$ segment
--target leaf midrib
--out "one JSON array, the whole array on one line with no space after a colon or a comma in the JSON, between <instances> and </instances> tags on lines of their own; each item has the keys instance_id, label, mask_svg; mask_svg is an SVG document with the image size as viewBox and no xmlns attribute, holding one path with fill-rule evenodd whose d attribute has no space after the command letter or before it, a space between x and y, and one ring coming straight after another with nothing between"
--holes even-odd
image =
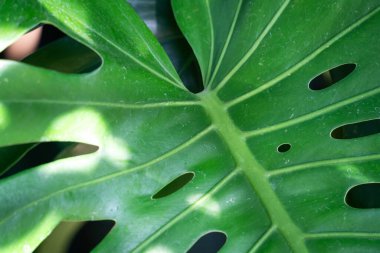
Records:
<instances>
[{"instance_id":1,"label":"leaf midrib","mask_svg":"<svg viewBox=\"0 0 380 253\"><path fill-rule=\"evenodd\" d=\"M198 95L202 100L204 108L210 117L221 138L223 139L236 161L237 165L244 172L264 207L265 207L272 222L278 229L295 252L308 252L305 243L303 239L304 235L297 225L292 220L276 194L271 187L265 170L257 161L250 150L247 144L243 134L234 124L222 102L217 96L215 92L205 92Z\"/></svg>"}]
</instances>

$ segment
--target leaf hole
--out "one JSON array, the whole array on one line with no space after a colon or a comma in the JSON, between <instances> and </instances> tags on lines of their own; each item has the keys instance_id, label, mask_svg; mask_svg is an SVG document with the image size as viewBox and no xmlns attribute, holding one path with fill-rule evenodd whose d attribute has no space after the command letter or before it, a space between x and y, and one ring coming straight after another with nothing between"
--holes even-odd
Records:
<instances>
[{"instance_id":1,"label":"leaf hole","mask_svg":"<svg viewBox=\"0 0 380 253\"><path fill-rule=\"evenodd\" d=\"M77 253L86 253L90 252L102 241L115 225L115 221L111 220L100 220L96 221L77 222L67 221L61 222L43 242L39 246L35 251L35 253L40 253L53 252L60 251L58 252Z\"/></svg>"},{"instance_id":2,"label":"leaf hole","mask_svg":"<svg viewBox=\"0 0 380 253\"><path fill-rule=\"evenodd\" d=\"M194 178L195 174L192 172L188 172L186 173L181 175L173 180L152 196L152 199L157 199L162 198L174 193L182 188L187 184Z\"/></svg>"},{"instance_id":3,"label":"leaf hole","mask_svg":"<svg viewBox=\"0 0 380 253\"><path fill-rule=\"evenodd\" d=\"M187 252L188 253L201 253L199 252L215 253L219 251L225 244L227 240L227 235L223 232L217 231L213 231L206 234L199 238Z\"/></svg>"},{"instance_id":4,"label":"leaf hole","mask_svg":"<svg viewBox=\"0 0 380 253\"><path fill-rule=\"evenodd\" d=\"M348 124L335 128L331 133L331 137L335 139L352 139L357 138L364 137L380 133L380 119L371 119L373 120L369 120L350 124Z\"/></svg>"},{"instance_id":5,"label":"leaf hole","mask_svg":"<svg viewBox=\"0 0 380 253\"><path fill-rule=\"evenodd\" d=\"M331 69L324 72L312 79L309 84L309 88L312 90L322 90L327 88L338 82L346 77L354 71L356 67L356 64L355 64L349 63L351 64L344 64Z\"/></svg>"},{"instance_id":6,"label":"leaf hole","mask_svg":"<svg viewBox=\"0 0 380 253\"><path fill-rule=\"evenodd\" d=\"M282 144L277 147L277 151L280 153L283 153L288 152L291 148L291 144L287 143L284 143Z\"/></svg>"},{"instance_id":7,"label":"leaf hole","mask_svg":"<svg viewBox=\"0 0 380 253\"><path fill-rule=\"evenodd\" d=\"M30 168L45 164L60 159L68 158L83 155L94 153L98 150L98 146L83 143L73 142L45 142L43 143L38 143L22 144L5 147L0 147L0 156L2 159L0 162L0 179L6 178L21 172Z\"/></svg>"},{"instance_id":8,"label":"leaf hole","mask_svg":"<svg viewBox=\"0 0 380 253\"><path fill-rule=\"evenodd\" d=\"M349 206L355 208L363 209L380 208L380 183L365 183L367 184L363 184L357 185L349 189L345 197L345 203Z\"/></svg>"},{"instance_id":9,"label":"leaf hole","mask_svg":"<svg viewBox=\"0 0 380 253\"><path fill-rule=\"evenodd\" d=\"M3 58L23 62L30 65L55 71L65 73L89 73L100 67L102 61L98 54L86 46L69 37L52 25L41 24L30 31L17 40L17 41L4 50L0 58Z\"/></svg>"}]
</instances>

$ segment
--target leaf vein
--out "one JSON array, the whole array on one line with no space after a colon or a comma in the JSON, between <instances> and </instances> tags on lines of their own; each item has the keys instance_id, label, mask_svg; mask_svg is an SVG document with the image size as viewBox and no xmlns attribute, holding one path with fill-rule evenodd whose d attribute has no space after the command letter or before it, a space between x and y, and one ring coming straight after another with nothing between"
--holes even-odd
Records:
<instances>
[{"instance_id":1,"label":"leaf vein","mask_svg":"<svg viewBox=\"0 0 380 253\"><path fill-rule=\"evenodd\" d=\"M349 163L362 162L380 159L380 154L373 154L375 155L360 156L354 157L350 157L334 159L315 161L298 164L293 166L283 167L273 171L268 172L267 175L270 177L287 174L290 173L306 169L308 169L320 166L325 166L343 163Z\"/></svg>"},{"instance_id":2,"label":"leaf vein","mask_svg":"<svg viewBox=\"0 0 380 253\"><path fill-rule=\"evenodd\" d=\"M114 43L110 40L104 36L104 35L93 29L84 23L79 19L69 15L69 13L68 13L62 9L60 10L69 16L84 27L93 33L97 35L106 42L113 47L128 57L146 70L164 81L165 81L183 90L187 90L181 84L176 81L171 80L158 72L146 64L139 60L131 54L126 51L123 49L118 45ZM161 66L160 62L158 62L160 66ZM163 70L166 72L166 69Z\"/></svg>"},{"instance_id":3,"label":"leaf vein","mask_svg":"<svg viewBox=\"0 0 380 253\"><path fill-rule=\"evenodd\" d=\"M214 53L215 41L215 37L213 25L213 21L211 11L210 4L210 0L206 0L207 12L208 17L210 24L210 40L211 38L210 44L211 42L210 49L209 64L208 68L204 82L206 85L208 82L208 81L213 63Z\"/></svg>"},{"instance_id":4,"label":"leaf vein","mask_svg":"<svg viewBox=\"0 0 380 253\"><path fill-rule=\"evenodd\" d=\"M78 189L99 183L112 179L116 177L129 174L140 170L157 163L177 153L182 150L191 145L206 135L213 130L213 126L210 126L205 129L185 142L168 152L160 156L145 163L129 169L113 173L90 180L86 182L81 183L64 188L49 194L46 196L33 201L29 203L14 210L12 213L0 220L0 225L1 225L14 216L20 212L41 202L48 200L53 197L59 194Z\"/></svg>"},{"instance_id":5,"label":"leaf vein","mask_svg":"<svg viewBox=\"0 0 380 253\"><path fill-rule=\"evenodd\" d=\"M276 226L272 224L267 231L263 233L261 237L255 242L253 246L250 250L249 253L252 253L257 252L257 251L265 242L273 233L277 228Z\"/></svg>"},{"instance_id":6,"label":"leaf vein","mask_svg":"<svg viewBox=\"0 0 380 253\"><path fill-rule=\"evenodd\" d=\"M214 81L215 78L217 73L218 72L225 55L227 51L227 49L229 45L233 34L235 30L235 28L239 14L241 10L242 2L242 0L239 0L239 2L236 10L235 13L233 21L230 27L226 42L225 43L222 50L221 54L219 58L216 66L213 72L213 74L209 82L210 87Z\"/></svg>"},{"instance_id":7,"label":"leaf vein","mask_svg":"<svg viewBox=\"0 0 380 253\"><path fill-rule=\"evenodd\" d=\"M277 21L280 17L290 2L290 0L285 0L284 2L275 14L267 25L249 50L244 56L235 66L223 79L217 86L215 90L217 91L217 92L221 90L225 85L236 73L249 59L256 50Z\"/></svg>"},{"instance_id":8,"label":"leaf vein","mask_svg":"<svg viewBox=\"0 0 380 253\"><path fill-rule=\"evenodd\" d=\"M276 77L262 85L245 94L230 101L226 105L226 107L231 107L258 94L266 90L275 85L295 72L308 63L329 47L359 26L379 12L380 8L379 7L368 13L350 25L345 29L339 33L320 47L299 62L280 74Z\"/></svg>"},{"instance_id":9,"label":"leaf vein","mask_svg":"<svg viewBox=\"0 0 380 253\"><path fill-rule=\"evenodd\" d=\"M380 93L380 87L374 89L355 96L341 101L332 105L327 106L317 110L290 120L279 123L272 126L267 127L256 130L244 132L244 137L249 138L255 136L264 134L275 131L297 124L307 121L322 115L339 109L340 108L362 100L378 94Z\"/></svg>"},{"instance_id":10,"label":"leaf vein","mask_svg":"<svg viewBox=\"0 0 380 253\"><path fill-rule=\"evenodd\" d=\"M196 106L201 104L197 101L178 101L160 102L156 103L138 104L140 103L132 104L117 103L109 102L105 102L83 101L77 101L79 100L71 101L58 100L40 99L33 99L13 100L7 99L9 100L4 100L0 101L3 103L26 104L48 104L65 105L74 106L72 105L87 106L103 107L116 108L137 109L154 108L164 107L191 106Z\"/></svg>"},{"instance_id":11,"label":"leaf vein","mask_svg":"<svg viewBox=\"0 0 380 253\"><path fill-rule=\"evenodd\" d=\"M215 193L229 182L236 174L240 173L240 169L236 168L230 171L224 178L217 183L207 192L199 199L190 205L181 212L172 218L171 218L169 222L162 226L152 234L144 241L142 243L132 250L132 252L135 252L144 247L145 247L151 242L158 237L181 219L193 211L198 207L200 206L206 201Z\"/></svg>"},{"instance_id":12,"label":"leaf vein","mask_svg":"<svg viewBox=\"0 0 380 253\"><path fill-rule=\"evenodd\" d=\"M380 233L360 232L354 232L346 231L348 232L342 231L343 232L337 231L339 232L332 232L318 233L314 233L306 234L305 237L307 239L312 239L321 238L328 237L326 238L337 237L348 237L353 238L351 237L358 238L356 237L368 239L369 238L375 238L380 239Z\"/></svg>"}]
</instances>

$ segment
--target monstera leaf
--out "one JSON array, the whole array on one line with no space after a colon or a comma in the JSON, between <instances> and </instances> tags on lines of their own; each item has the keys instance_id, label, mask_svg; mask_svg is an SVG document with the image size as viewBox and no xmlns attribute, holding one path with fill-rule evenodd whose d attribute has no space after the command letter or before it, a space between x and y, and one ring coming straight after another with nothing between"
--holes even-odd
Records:
<instances>
[{"instance_id":1,"label":"monstera leaf","mask_svg":"<svg viewBox=\"0 0 380 253\"><path fill-rule=\"evenodd\" d=\"M374 192L378 191L380 149L379 104L380 91L379 52L380 2L376 0L359 1L221 0L172 1L175 18L194 51L201 70L205 91L195 94L187 90L161 45L126 1L0 0L0 51L41 22L52 24L94 51L102 58L102 65L90 73L65 73L17 62L0 60L0 146L6 149L2 164L7 165L24 148L42 142L73 142L97 146L97 151L85 155L65 158L24 171L0 181L0 252L32 252L61 221L113 220L116 224L94 252L185 252L204 235L214 231L225 234L228 240L219 252L376 252L380 246L379 197L363 196L363 186Z\"/></svg>"}]
</instances>

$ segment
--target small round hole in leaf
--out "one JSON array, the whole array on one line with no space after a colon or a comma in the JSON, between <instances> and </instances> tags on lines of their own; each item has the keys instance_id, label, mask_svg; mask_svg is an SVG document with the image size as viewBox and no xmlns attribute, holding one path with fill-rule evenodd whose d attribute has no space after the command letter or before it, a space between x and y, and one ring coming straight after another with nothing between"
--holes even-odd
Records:
<instances>
[{"instance_id":1,"label":"small round hole in leaf","mask_svg":"<svg viewBox=\"0 0 380 253\"><path fill-rule=\"evenodd\" d=\"M194 177L194 173L192 172L188 172L186 173L181 175L173 180L152 196L153 199L157 199L168 196L169 195L181 189L182 188L191 181Z\"/></svg>"},{"instance_id":2,"label":"small round hole in leaf","mask_svg":"<svg viewBox=\"0 0 380 253\"><path fill-rule=\"evenodd\" d=\"M291 149L291 145L289 143L286 143L282 144L277 147L277 151L281 153L283 153L287 152Z\"/></svg>"}]
</instances>

